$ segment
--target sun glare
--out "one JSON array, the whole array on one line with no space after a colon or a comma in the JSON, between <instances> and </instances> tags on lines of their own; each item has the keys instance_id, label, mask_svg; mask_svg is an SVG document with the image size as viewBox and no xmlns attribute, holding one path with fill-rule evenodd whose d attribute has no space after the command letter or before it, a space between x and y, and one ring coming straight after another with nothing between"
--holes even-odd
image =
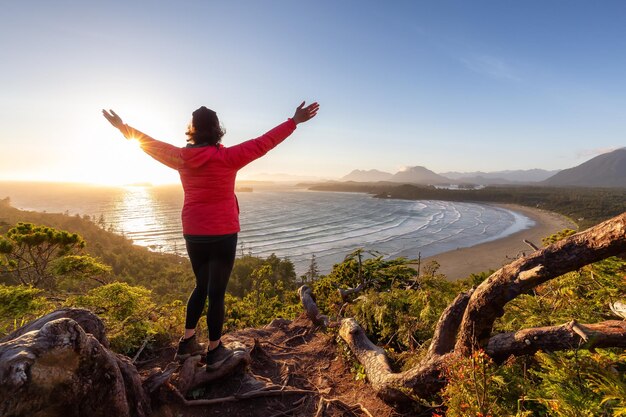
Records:
<instances>
[{"instance_id":1,"label":"sun glare","mask_svg":"<svg viewBox=\"0 0 626 417\"><path fill-rule=\"evenodd\" d=\"M130 137L132 138L129 138L127 143L132 147L137 149L141 149L141 147L138 139L134 137Z\"/></svg>"},{"instance_id":2,"label":"sun glare","mask_svg":"<svg viewBox=\"0 0 626 417\"><path fill-rule=\"evenodd\" d=\"M93 154L85 155L85 168L82 173L83 178L80 180L85 182L116 186L142 183L147 183L156 185L176 183L179 181L177 172L161 164L148 155L140 148L139 141L133 138L127 140L119 135L113 135L104 129L98 151L98 158L93 158Z\"/></svg>"}]
</instances>

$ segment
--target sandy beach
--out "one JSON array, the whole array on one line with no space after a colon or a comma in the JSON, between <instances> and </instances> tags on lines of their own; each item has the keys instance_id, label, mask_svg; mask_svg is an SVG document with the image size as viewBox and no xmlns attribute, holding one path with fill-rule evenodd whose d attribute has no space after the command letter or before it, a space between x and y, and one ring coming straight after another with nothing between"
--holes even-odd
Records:
<instances>
[{"instance_id":1,"label":"sandy beach","mask_svg":"<svg viewBox=\"0 0 626 417\"><path fill-rule=\"evenodd\" d=\"M520 213L535 221L535 225L528 229L513 234L501 239L465 248L460 248L423 259L424 265L433 260L437 261L440 265L439 272L446 275L449 280L463 279L473 273L478 273L492 269L496 270L520 256L532 252L531 247L522 241L527 240L542 248L542 238L567 228L577 230L576 224L566 217L556 213L528 207L510 204L497 204L497 206Z\"/></svg>"}]
</instances>

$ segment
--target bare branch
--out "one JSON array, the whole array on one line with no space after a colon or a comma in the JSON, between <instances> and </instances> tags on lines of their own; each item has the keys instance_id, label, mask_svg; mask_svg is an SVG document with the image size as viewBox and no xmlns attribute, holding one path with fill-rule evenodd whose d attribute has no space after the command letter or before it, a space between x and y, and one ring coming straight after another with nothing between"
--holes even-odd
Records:
<instances>
[{"instance_id":1,"label":"bare branch","mask_svg":"<svg viewBox=\"0 0 626 417\"><path fill-rule=\"evenodd\" d=\"M338 292L344 302L348 301L348 299L351 295L356 294L364 290L371 281L362 281L357 287L353 288L344 289L340 288L339 287Z\"/></svg>"},{"instance_id":2,"label":"bare branch","mask_svg":"<svg viewBox=\"0 0 626 417\"><path fill-rule=\"evenodd\" d=\"M209 399L195 400L188 400L179 392L174 391L185 406L202 406L218 404L228 402L235 402L247 399L272 396L278 396L298 394L314 394L318 392L310 390L291 388L281 390L279 386L276 388L272 387L272 389L261 389L247 392L242 394L238 394L225 397Z\"/></svg>"},{"instance_id":3,"label":"bare branch","mask_svg":"<svg viewBox=\"0 0 626 417\"><path fill-rule=\"evenodd\" d=\"M582 347L587 349L609 347L626 347L626 321L611 320L593 324L580 324L574 321L558 326L551 326L525 329L519 331L494 335L489 341L485 350L487 354L497 361L504 361L510 356L531 355L539 350L552 352Z\"/></svg>"},{"instance_id":4,"label":"bare branch","mask_svg":"<svg viewBox=\"0 0 626 417\"><path fill-rule=\"evenodd\" d=\"M466 308L474 289L472 289L467 292L459 294L443 312L437 324L427 355L429 357L446 354L453 350L455 343L458 330Z\"/></svg>"},{"instance_id":5,"label":"bare branch","mask_svg":"<svg viewBox=\"0 0 626 417\"><path fill-rule=\"evenodd\" d=\"M529 246L534 250L540 250L540 248L538 247L532 242L526 239L523 239L523 242Z\"/></svg>"}]
</instances>

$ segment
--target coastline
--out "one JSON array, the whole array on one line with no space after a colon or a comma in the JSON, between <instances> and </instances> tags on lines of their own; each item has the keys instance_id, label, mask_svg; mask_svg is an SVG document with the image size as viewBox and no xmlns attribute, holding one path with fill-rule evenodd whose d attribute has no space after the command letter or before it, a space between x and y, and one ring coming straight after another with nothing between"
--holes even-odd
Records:
<instances>
[{"instance_id":1,"label":"coastline","mask_svg":"<svg viewBox=\"0 0 626 417\"><path fill-rule=\"evenodd\" d=\"M455 249L456 245L450 244L440 249L449 250L436 255L422 258L422 265L426 265L430 260L436 260L440 265L439 271L447 276L450 281L464 278L473 273L478 273L499 268L515 259L518 254L531 252L531 248L522 241L526 239L541 247L541 239L565 228L578 228L570 220L561 215L548 211L520 205L495 203L475 202L477 204L491 206L513 211L532 219L535 224L529 228L498 239L494 235L493 240L468 247ZM63 204L76 208L85 203L84 193L77 193L73 192L59 199L53 191L52 196ZM166 245L176 248L184 246L184 242L176 241L177 237L172 238L170 233L169 240L162 242L151 242L142 246L159 245L159 250L168 252ZM81 216L88 214L96 218L98 213L92 208L93 204L80 212ZM112 225L121 229L120 225L114 222L116 218L105 213L105 218ZM20 191L32 197L33 193L29 187L21 187ZM139 239L131 232L127 232L126 236L135 239L136 244ZM303 270L311 262L308 256L303 262ZM333 194L354 194L354 192L340 192L332 191ZM259 193L245 193L247 198L254 194L257 198ZM103 206L108 200L104 202L97 200L97 206ZM80 198L80 204L74 204L74 197ZM57 211L61 212L66 208L61 205ZM28 210L43 210L40 206ZM356 193L366 195L371 198L369 193ZM50 187L46 185L45 190L50 191ZM15 198L16 203L23 198ZM150 190L159 190L157 186ZM164 195L169 199L170 194ZM297 200L302 199L299 194ZM332 268L333 261L328 268ZM179 253L175 248L174 253ZM99 191L98 196L103 195ZM39 203L41 198L36 199Z\"/></svg>"},{"instance_id":2,"label":"coastline","mask_svg":"<svg viewBox=\"0 0 626 417\"><path fill-rule=\"evenodd\" d=\"M512 234L503 238L464 248L460 248L422 259L422 266L436 260L440 265L438 272L446 275L447 279L453 281L465 278L471 274L485 272L491 269L496 270L516 259L520 255L528 254L534 250L522 240L527 240L542 248L542 239L566 228L578 230L577 225L571 220L557 213L530 207L512 204L490 204L492 205L522 214L534 221L535 225L529 228Z\"/></svg>"}]
</instances>

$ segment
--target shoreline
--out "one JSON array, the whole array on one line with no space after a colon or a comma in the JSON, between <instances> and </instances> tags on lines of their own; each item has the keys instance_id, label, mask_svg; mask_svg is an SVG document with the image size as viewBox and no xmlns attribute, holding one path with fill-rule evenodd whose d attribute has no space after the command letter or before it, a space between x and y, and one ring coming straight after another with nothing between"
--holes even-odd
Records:
<instances>
[{"instance_id":1,"label":"shoreline","mask_svg":"<svg viewBox=\"0 0 626 417\"><path fill-rule=\"evenodd\" d=\"M496 207L515 212L533 220L535 224L530 228L515 232L505 237L471 246L454 249L455 246L447 245L451 250L427 257L422 258L422 266L435 259L440 265L438 272L446 275L447 279L452 281L468 277L472 273L481 273L491 269L495 270L511 262L523 253L528 254L533 250L522 240L528 240L538 246L542 246L541 239L566 228L578 229L577 225L571 220L560 214L533 207L504 203L471 202L480 205ZM41 211L37 207L28 210ZM139 245L135 240L134 245L144 246L148 245ZM371 194L364 193L357 194L367 194L372 198ZM355 192L344 192L350 194ZM330 193L337 193L335 190Z\"/></svg>"},{"instance_id":2,"label":"shoreline","mask_svg":"<svg viewBox=\"0 0 626 417\"><path fill-rule=\"evenodd\" d=\"M424 266L432 261L437 261L440 266L437 272L446 275L447 280L454 281L468 277L472 273L479 273L498 269L521 256L531 253L533 249L522 240L527 240L542 248L542 239L566 228L578 230L578 226L571 220L560 214L536 208L512 204L489 204L522 214L535 222L534 226L499 239L464 248L460 248L421 259Z\"/></svg>"}]
</instances>

